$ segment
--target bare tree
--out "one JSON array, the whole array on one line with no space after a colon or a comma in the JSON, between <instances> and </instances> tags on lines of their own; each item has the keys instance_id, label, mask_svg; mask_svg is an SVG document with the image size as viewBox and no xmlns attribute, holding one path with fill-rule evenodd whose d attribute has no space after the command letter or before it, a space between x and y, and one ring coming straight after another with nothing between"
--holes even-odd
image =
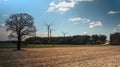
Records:
<instances>
[{"instance_id":1,"label":"bare tree","mask_svg":"<svg viewBox=\"0 0 120 67\"><path fill-rule=\"evenodd\" d=\"M12 33L8 36L14 38L17 38L18 42L17 43L17 50L20 50L21 48L21 42L24 37L25 39L25 36L30 35L34 35L36 31L36 29L34 25L33 17L30 15L26 13L21 13L19 14L14 14L9 17L6 21L6 22L5 26L6 24L6 30L11 32Z\"/></svg>"}]
</instances>

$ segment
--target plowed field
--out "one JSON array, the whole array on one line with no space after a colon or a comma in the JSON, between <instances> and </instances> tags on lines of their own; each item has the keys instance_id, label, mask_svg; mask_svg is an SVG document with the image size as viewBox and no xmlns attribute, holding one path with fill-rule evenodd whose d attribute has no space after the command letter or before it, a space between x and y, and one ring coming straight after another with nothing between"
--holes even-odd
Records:
<instances>
[{"instance_id":1,"label":"plowed field","mask_svg":"<svg viewBox=\"0 0 120 67\"><path fill-rule=\"evenodd\" d=\"M0 67L120 67L120 46L89 46L91 47L87 46L89 47L63 47L47 48L24 48L23 50L19 51L13 51L13 49L0 49Z\"/></svg>"}]
</instances>

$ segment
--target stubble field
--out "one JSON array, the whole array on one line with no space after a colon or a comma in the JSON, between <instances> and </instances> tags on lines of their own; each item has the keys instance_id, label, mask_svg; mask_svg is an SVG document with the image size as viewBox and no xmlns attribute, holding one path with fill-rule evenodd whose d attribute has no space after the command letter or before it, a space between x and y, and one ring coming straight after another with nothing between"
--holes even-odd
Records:
<instances>
[{"instance_id":1,"label":"stubble field","mask_svg":"<svg viewBox=\"0 0 120 67\"><path fill-rule=\"evenodd\" d=\"M120 67L120 46L87 46L89 47L85 46L87 47L63 47L47 48L24 48L23 50L19 51L15 51L12 49L11 48L7 49L0 49L0 67Z\"/></svg>"}]
</instances>

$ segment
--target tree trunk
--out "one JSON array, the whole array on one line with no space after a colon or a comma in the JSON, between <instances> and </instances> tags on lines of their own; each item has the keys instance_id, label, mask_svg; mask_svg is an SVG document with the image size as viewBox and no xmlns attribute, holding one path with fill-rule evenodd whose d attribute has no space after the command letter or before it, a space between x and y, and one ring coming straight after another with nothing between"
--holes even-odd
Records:
<instances>
[{"instance_id":1,"label":"tree trunk","mask_svg":"<svg viewBox=\"0 0 120 67\"><path fill-rule=\"evenodd\" d=\"M21 50L21 39L22 38L18 37L17 48L17 50Z\"/></svg>"}]
</instances>

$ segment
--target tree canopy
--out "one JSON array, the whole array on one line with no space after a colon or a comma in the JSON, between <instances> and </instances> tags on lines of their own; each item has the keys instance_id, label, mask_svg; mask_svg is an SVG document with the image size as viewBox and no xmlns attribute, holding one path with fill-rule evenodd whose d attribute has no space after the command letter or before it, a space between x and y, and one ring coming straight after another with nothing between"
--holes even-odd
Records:
<instances>
[{"instance_id":1,"label":"tree canopy","mask_svg":"<svg viewBox=\"0 0 120 67\"><path fill-rule=\"evenodd\" d=\"M117 33L111 34L110 37L110 44L115 45L120 45L120 33L118 31Z\"/></svg>"},{"instance_id":2,"label":"tree canopy","mask_svg":"<svg viewBox=\"0 0 120 67\"><path fill-rule=\"evenodd\" d=\"M105 44L106 40L107 37L104 35L91 35L93 36L87 35L75 35L73 36L59 37L49 37L51 38L45 37L31 37L26 39L25 41L30 44L72 44L79 45L91 44L95 45L93 44ZM48 42L49 40L49 43Z\"/></svg>"},{"instance_id":3,"label":"tree canopy","mask_svg":"<svg viewBox=\"0 0 120 67\"><path fill-rule=\"evenodd\" d=\"M21 13L19 14L15 14L11 15L7 20L6 18L6 25L5 23L6 27L6 30L11 32L9 36L11 38L17 38L18 41L17 46L17 50L20 50L21 48L20 44L21 45L22 38L23 39L28 35L34 35L36 31L36 29L34 25L34 21L32 20L34 20L32 16L26 13Z\"/></svg>"}]
</instances>

